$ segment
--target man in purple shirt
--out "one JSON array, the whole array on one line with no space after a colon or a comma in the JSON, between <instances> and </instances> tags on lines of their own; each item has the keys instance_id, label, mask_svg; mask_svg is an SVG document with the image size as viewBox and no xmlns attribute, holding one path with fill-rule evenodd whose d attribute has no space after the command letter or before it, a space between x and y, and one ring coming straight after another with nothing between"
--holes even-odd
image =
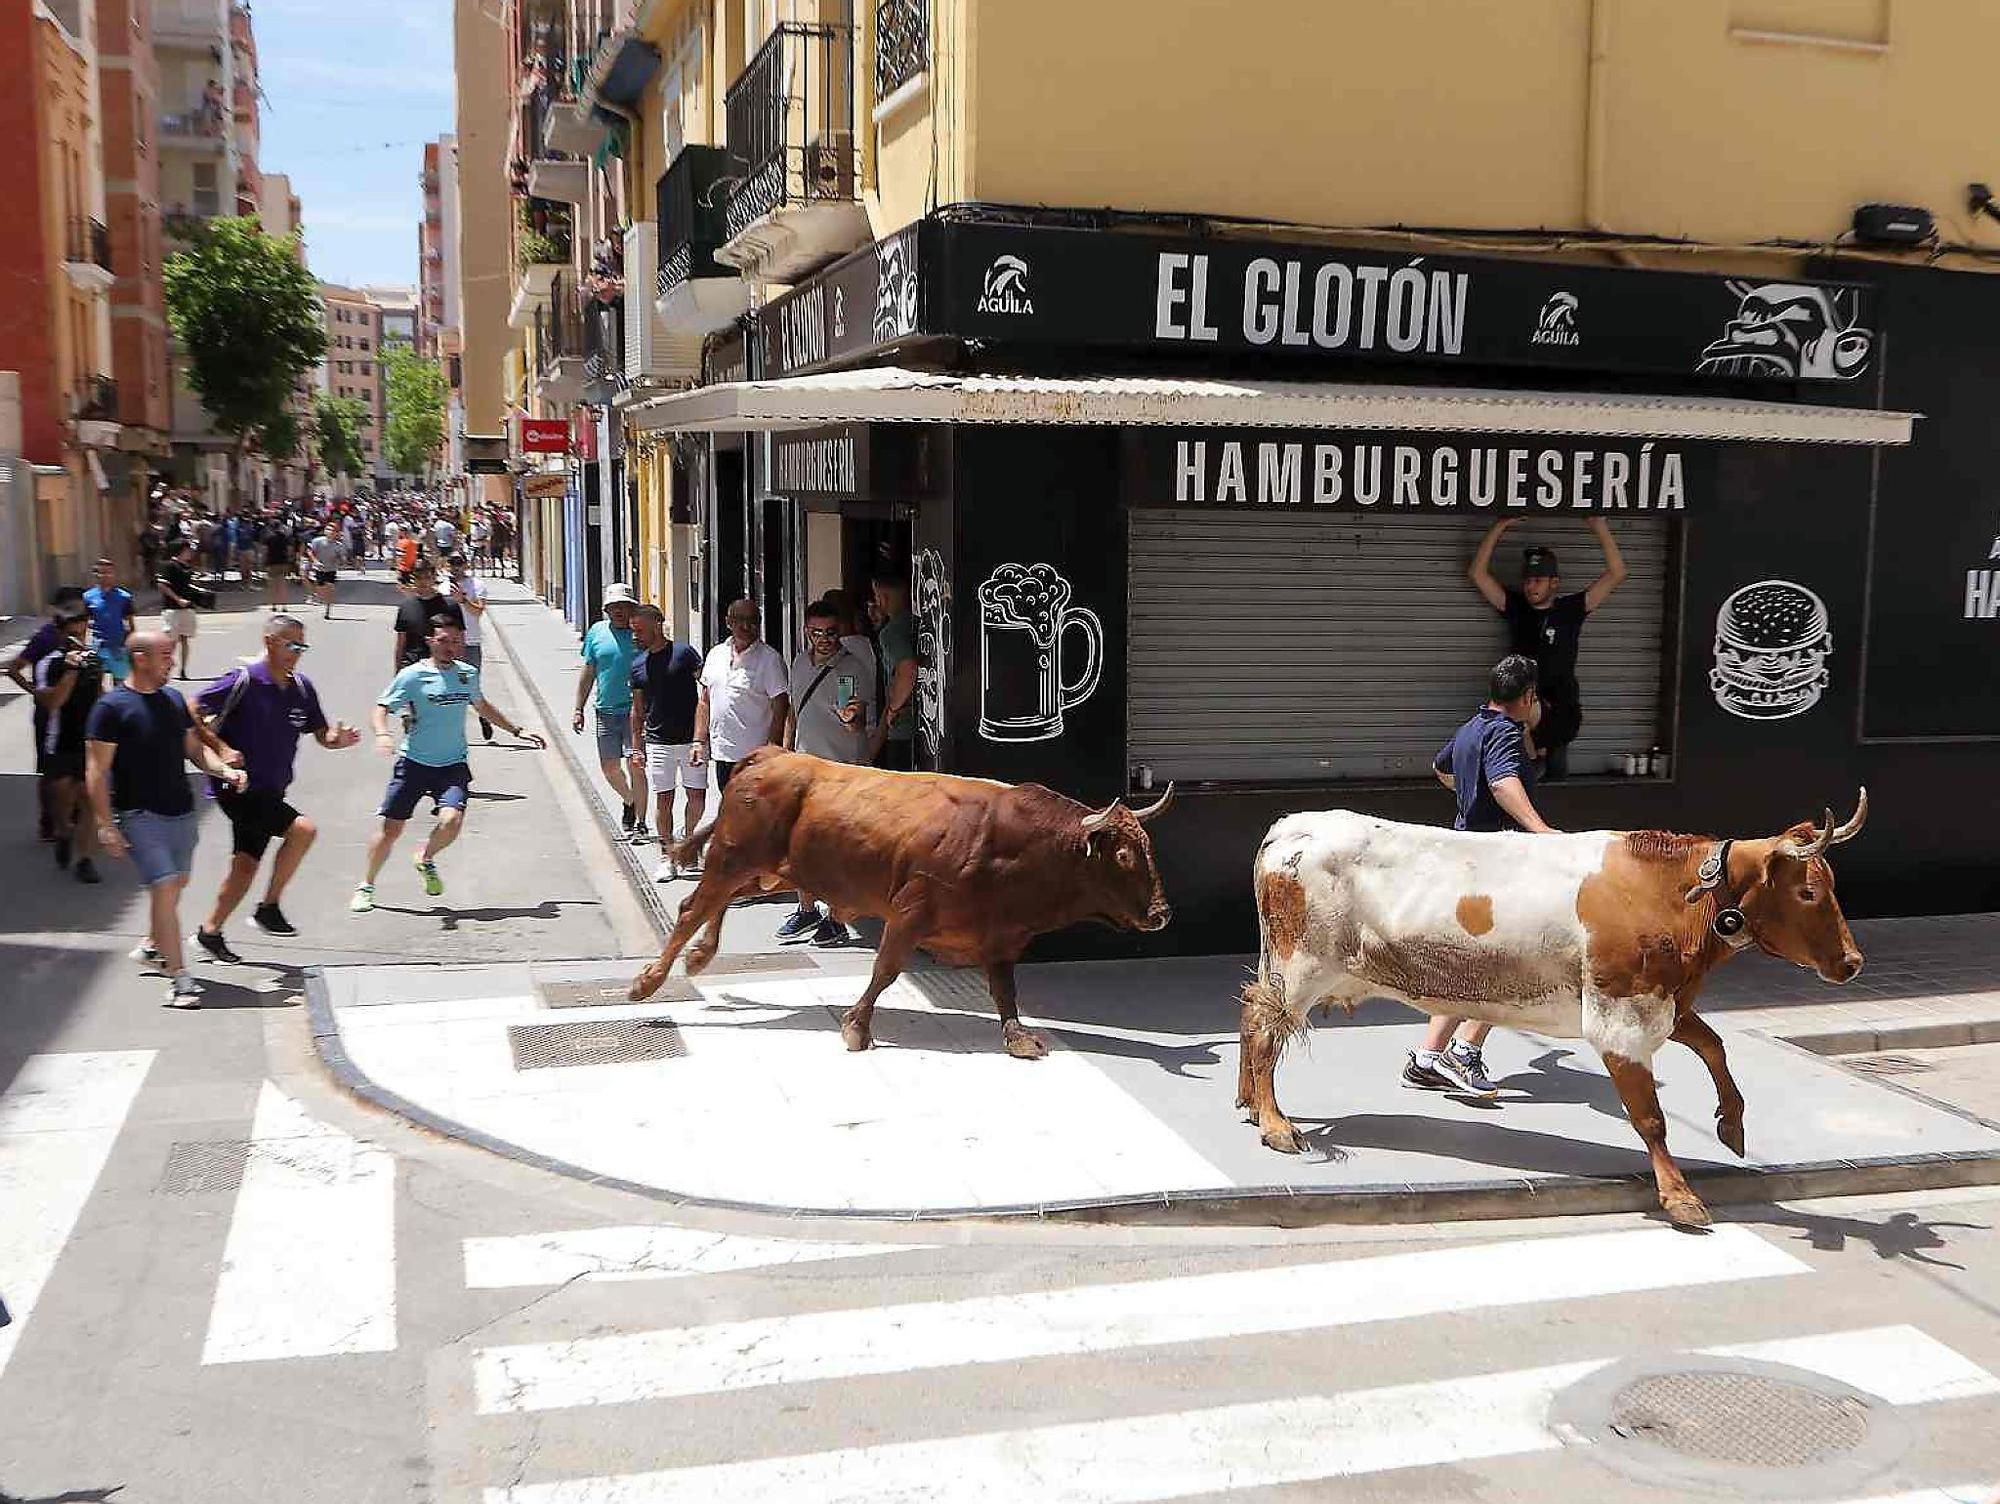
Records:
<instances>
[{"instance_id":1,"label":"man in purple shirt","mask_svg":"<svg viewBox=\"0 0 2000 1504\"><path fill-rule=\"evenodd\" d=\"M250 889L270 841L280 841L264 902L253 911L250 923L268 935L289 936L298 933L281 912L280 899L316 836L316 826L286 801L301 735L311 734L323 746L335 750L358 744L360 733L343 722L328 723L313 685L297 668L307 648L304 625L297 617L278 612L268 619L262 658L222 675L198 695L194 709L201 722L239 755L249 783L240 793L213 785L218 805L232 825L233 858L208 919L193 937L207 954L229 964L241 960L227 945L222 928Z\"/></svg>"}]
</instances>

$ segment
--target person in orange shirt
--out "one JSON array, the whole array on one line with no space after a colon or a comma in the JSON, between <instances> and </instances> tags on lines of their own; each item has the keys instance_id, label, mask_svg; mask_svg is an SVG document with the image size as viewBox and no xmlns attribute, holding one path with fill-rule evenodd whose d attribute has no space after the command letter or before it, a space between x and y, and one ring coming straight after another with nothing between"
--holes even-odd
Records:
<instances>
[{"instance_id":1,"label":"person in orange shirt","mask_svg":"<svg viewBox=\"0 0 2000 1504\"><path fill-rule=\"evenodd\" d=\"M412 573L419 559L419 543L413 533L405 531L396 543L396 558L399 584L407 588L411 583Z\"/></svg>"}]
</instances>

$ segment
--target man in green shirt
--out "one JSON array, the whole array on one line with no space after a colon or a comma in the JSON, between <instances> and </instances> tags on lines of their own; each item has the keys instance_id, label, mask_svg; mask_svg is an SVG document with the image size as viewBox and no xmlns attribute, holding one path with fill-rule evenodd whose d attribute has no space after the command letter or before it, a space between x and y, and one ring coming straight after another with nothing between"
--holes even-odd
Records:
<instances>
[{"instance_id":1,"label":"man in green shirt","mask_svg":"<svg viewBox=\"0 0 2000 1504\"><path fill-rule=\"evenodd\" d=\"M885 700L871 748L871 760L881 768L908 771L913 769L916 720L914 703L917 681L916 624L909 607L909 583L907 575L881 569L871 580L872 612L879 624L877 644L886 681Z\"/></svg>"}]
</instances>

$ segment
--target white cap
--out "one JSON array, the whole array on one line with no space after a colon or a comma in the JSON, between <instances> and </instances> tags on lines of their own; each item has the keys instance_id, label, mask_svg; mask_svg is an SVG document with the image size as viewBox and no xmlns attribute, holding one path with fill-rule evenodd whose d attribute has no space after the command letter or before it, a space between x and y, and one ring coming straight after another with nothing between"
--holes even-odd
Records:
<instances>
[{"instance_id":1,"label":"white cap","mask_svg":"<svg viewBox=\"0 0 2000 1504\"><path fill-rule=\"evenodd\" d=\"M607 586L601 603L604 608L617 603L639 604L629 586L623 583L614 583Z\"/></svg>"}]
</instances>

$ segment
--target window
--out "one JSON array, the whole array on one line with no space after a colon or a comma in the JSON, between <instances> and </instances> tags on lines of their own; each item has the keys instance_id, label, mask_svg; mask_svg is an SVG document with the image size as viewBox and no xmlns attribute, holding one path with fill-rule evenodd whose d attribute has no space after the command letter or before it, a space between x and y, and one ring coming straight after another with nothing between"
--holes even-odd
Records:
<instances>
[{"instance_id":1,"label":"window","mask_svg":"<svg viewBox=\"0 0 2000 1504\"><path fill-rule=\"evenodd\" d=\"M928 0L875 0L876 52L875 65L877 102L887 99L906 83L927 71L930 39Z\"/></svg>"},{"instance_id":2,"label":"window","mask_svg":"<svg viewBox=\"0 0 2000 1504\"><path fill-rule=\"evenodd\" d=\"M372 363L364 361L360 363L360 374L364 376L370 376L373 374Z\"/></svg>"}]
</instances>

